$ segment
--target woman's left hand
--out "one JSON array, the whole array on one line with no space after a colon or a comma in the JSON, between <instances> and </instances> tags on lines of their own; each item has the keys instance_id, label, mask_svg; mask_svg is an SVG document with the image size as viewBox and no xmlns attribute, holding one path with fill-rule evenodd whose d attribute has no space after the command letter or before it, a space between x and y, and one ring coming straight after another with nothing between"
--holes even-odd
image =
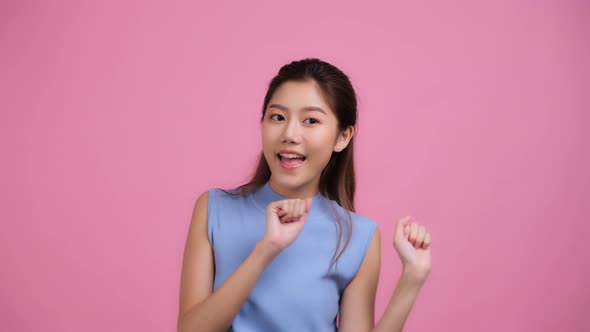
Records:
<instances>
[{"instance_id":1,"label":"woman's left hand","mask_svg":"<svg viewBox=\"0 0 590 332\"><path fill-rule=\"evenodd\" d=\"M418 224L411 219L411 216L406 216L398 221L395 231L393 244L402 262L404 272L408 275L415 281L421 284L424 283L431 269L431 247L430 249L431 236L426 230L424 226Z\"/></svg>"}]
</instances>

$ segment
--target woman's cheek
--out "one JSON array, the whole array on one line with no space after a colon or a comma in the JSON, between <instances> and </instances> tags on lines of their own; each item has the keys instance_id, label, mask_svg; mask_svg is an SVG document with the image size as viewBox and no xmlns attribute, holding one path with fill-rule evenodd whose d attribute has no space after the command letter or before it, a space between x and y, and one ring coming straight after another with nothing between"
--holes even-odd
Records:
<instances>
[{"instance_id":1,"label":"woman's cheek","mask_svg":"<svg viewBox=\"0 0 590 332\"><path fill-rule=\"evenodd\" d=\"M315 160L314 164L319 165L317 166L323 170L327 165L328 164L332 154L332 150L322 149L321 151L317 151L315 155Z\"/></svg>"}]
</instances>

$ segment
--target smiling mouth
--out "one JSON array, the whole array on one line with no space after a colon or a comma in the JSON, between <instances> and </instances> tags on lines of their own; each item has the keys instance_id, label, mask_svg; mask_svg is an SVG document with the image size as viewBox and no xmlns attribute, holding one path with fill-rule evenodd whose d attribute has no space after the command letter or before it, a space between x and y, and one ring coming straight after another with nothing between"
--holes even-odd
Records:
<instances>
[{"instance_id":1,"label":"smiling mouth","mask_svg":"<svg viewBox=\"0 0 590 332\"><path fill-rule=\"evenodd\" d=\"M277 154L280 164L284 169L288 169L289 170L294 169L298 167L306 160L306 156L297 155L293 155L285 154L285 156L280 155L282 154Z\"/></svg>"},{"instance_id":2,"label":"smiling mouth","mask_svg":"<svg viewBox=\"0 0 590 332\"><path fill-rule=\"evenodd\" d=\"M295 155L291 155L291 157L284 157L280 155L282 154L277 154L278 157L280 161L284 160L293 160L297 161L298 160L303 161L307 158L304 156L299 156L295 157Z\"/></svg>"}]
</instances>

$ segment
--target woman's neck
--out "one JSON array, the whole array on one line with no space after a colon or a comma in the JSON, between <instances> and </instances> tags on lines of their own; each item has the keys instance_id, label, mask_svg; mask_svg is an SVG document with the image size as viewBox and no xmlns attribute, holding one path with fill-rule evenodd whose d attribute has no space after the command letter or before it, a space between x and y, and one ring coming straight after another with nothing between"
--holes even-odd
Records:
<instances>
[{"instance_id":1,"label":"woman's neck","mask_svg":"<svg viewBox=\"0 0 590 332\"><path fill-rule=\"evenodd\" d=\"M283 184L278 184L272 176L269 180L269 185L272 190L278 194L285 197L290 199L297 198L303 199L315 197L319 192L319 178L295 187L290 187Z\"/></svg>"}]
</instances>

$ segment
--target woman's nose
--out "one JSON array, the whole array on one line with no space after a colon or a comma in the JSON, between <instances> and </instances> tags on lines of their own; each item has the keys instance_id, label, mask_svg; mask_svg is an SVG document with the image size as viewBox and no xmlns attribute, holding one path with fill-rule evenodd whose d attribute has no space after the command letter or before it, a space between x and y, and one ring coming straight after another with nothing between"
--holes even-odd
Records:
<instances>
[{"instance_id":1,"label":"woman's nose","mask_svg":"<svg viewBox=\"0 0 590 332\"><path fill-rule=\"evenodd\" d=\"M296 143L299 143L301 138L300 135L300 130L299 125L297 121L292 120L287 122L284 128L282 137L282 141L284 142L288 141Z\"/></svg>"}]
</instances>

